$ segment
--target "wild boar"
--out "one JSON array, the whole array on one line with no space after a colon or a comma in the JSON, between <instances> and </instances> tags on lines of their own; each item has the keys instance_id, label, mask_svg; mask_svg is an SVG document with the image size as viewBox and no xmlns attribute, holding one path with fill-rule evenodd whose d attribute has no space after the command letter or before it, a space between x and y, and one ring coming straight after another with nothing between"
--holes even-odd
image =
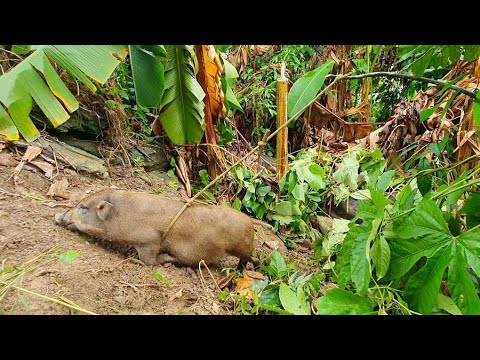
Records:
<instances>
[{"instance_id":1,"label":"wild boar","mask_svg":"<svg viewBox=\"0 0 480 360\"><path fill-rule=\"evenodd\" d=\"M229 255L240 258L239 266L245 266L248 261L256 265L259 263L252 255L254 240L254 221L247 216L233 209L194 203L186 209L162 240L165 230L177 213L183 206L185 202L151 194L121 190L106 190L89 196L81 201L78 205L64 213L56 213L55 223L65 227L69 230L84 233L90 236L133 246L137 250L140 260L147 265L162 264L166 262L174 262L196 267L202 259L207 263L214 263Z\"/></svg>"}]
</instances>

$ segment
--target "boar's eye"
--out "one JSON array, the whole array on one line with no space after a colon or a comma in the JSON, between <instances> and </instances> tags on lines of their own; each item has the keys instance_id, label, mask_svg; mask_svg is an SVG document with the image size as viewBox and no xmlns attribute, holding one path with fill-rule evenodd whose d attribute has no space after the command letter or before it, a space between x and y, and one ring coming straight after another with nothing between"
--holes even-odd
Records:
<instances>
[{"instance_id":1,"label":"boar's eye","mask_svg":"<svg viewBox=\"0 0 480 360\"><path fill-rule=\"evenodd\" d=\"M81 212L82 214L86 213L88 209L84 204L80 204L79 207L80 214Z\"/></svg>"}]
</instances>

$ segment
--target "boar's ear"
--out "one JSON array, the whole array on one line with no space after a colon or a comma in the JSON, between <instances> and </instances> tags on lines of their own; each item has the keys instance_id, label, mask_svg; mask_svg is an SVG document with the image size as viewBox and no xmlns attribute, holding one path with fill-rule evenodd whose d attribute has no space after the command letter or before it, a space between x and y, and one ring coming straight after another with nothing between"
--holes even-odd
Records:
<instances>
[{"instance_id":1,"label":"boar's ear","mask_svg":"<svg viewBox=\"0 0 480 360\"><path fill-rule=\"evenodd\" d=\"M109 216L114 205L109 202L104 200L100 202L99 202L97 206L97 214L99 218L103 221L105 221Z\"/></svg>"}]
</instances>

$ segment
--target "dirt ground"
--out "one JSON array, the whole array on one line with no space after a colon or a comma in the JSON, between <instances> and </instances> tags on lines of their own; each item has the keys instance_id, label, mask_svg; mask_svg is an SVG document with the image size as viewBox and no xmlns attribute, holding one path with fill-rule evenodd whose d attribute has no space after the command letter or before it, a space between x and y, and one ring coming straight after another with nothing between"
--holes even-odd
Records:
<instances>
[{"instance_id":1,"label":"dirt ground","mask_svg":"<svg viewBox=\"0 0 480 360\"><path fill-rule=\"evenodd\" d=\"M173 265L145 266L138 262L136 251L132 248L99 241L69 231L54 224L53 219L55 213L64 211L75 204L89 193L112 187L159 193L171 197L180 197L178 191L160 182L152 185L145 181L140 174L130 171L123 171L123 176L116 176L105 180L71 171L58 173L56 179L67 178L69 183L67 190L69 199L60 201L49 199L46 195L52 182L39 171L22 169L15 185L13 178L14 166L0 166L0 269L24 263L58 245L48 263L43 263L31 272L26 273L21 283L15 284L38 294L72 303L80 308L96 314L234 314L233 303L220 301L217 297L218 290L215 284L226 276L221 267L236 267L237 259L228 257L218 268L210 267L211 274L203 267L200 275L199 270ZM50 300L12 288L2 301L0 297L0 311L16 314L83 314L78 310L73 310ZM310 256L310 249L300 247L294 251L288 250L285 256L296 260L301 268L306 258ZM57 255L66 251L81 252L80 256L71 262L61 262ZM274 239L274 235L263 229L257 229L257 237ZM162 283L151 276L152 271L161 274L168 284ZM257 252L270 250L257 238Z\"/></svg>"}]
</instances>

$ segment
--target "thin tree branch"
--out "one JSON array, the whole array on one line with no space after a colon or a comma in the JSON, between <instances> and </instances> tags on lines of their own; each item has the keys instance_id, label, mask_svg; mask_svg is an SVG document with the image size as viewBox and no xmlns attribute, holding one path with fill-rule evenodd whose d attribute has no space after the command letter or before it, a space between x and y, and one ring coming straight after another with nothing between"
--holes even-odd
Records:
<instances>
[{"instance_id":1,"label":"thin tree branch","mask_svg":"<svg viewBox=\"0 0 480 360\"><path fill-rule=\"evenodd\" d=\"M342 80L346 79L350 80L355 79L360 79L372 77L379 77L381 76L395 78L400 78L414 80L441 85L443 86L448 84L448 81L432 79L423 77L415 77L414 75L402 73L392 72L374 72L370 73L350 76L345 76L341 78ZM472 91L468 90L465 88L454 85L451 85L450 88L459 92L467 95L473 98L476 98L478 90ZM327 75L327 77L334 77L337 75Z\"/></svg>"}]
</instances>

